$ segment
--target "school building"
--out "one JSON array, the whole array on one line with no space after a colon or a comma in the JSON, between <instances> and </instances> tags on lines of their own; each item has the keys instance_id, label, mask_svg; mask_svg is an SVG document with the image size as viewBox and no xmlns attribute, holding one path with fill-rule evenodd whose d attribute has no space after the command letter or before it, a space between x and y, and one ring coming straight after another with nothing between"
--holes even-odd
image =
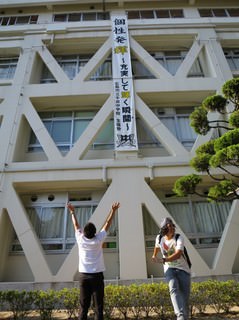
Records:
<instances>
[{"instance_id":1,"label":"school building","mask_svg":"<svg viewBox=\"0 0 239 320\"><path fill-rule=\"evenodd\" d=\"M82 226L89 220L95 223L98 229L102 226L113 202L117 201L121 203L104 246L105 279L111 281L149 281L163 277L162 265L152 263L151 258L155 240L162 219L169 215L176 223L176 231L183 234L192 262L192 277L236 277L239 272L239 201L218 203L210 203L204 198L193 195L183 198L176 197L172 190L175 180L194 171L188 164L198 146L215 137L216 131L212 130L205 136L197 136L190 126L190 114L207 97L221 92L222 85L228 80L239 75L239 0L118 0L0 0L0 289L35 284L44 287L56 284L71 284L78 280L78 253L70 216L66 209L66 202L74 204L79 221ZM204 194L213 181L205 174L200 192ZM210 119L218 120L218 115L211 113Z\"/></svg>"}]
</instances>

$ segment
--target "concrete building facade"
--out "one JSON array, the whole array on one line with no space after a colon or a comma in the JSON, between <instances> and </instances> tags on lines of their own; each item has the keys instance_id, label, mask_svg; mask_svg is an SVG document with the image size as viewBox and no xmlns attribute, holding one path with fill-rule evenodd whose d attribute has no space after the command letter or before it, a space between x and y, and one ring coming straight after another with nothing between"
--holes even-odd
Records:
<instances>
[{"instance_id":1,"label":"concrete building facade","mask_svg":"<svg viewBox=\"0 0 239 320\"><path fill-rule=\"evenodd\" d=\"M144 280L163 276L162 266L151 262L152 251L161 220L168 215L175 220L178 232L183 234L192 262L192 273L194 277L233 276L239 273L239 202L209 203L204 199L194 196L179 198L174 195L172 189L176 179L192 172L189 162L198 146L212 138L215 133L212 129L206 136L196 136L189 124L190 113L208 96L219 92L225 81L239 75L239 10L238 1L231 0L225 1L181 0L177 1L49 0L0 0L0 227L0 280L2 289L7 283L53 283L72 282L78 280L77 269L78 259L73 230L65 205L70 200L75 206L81 225L90 219L100 229L114 200L121 203L104 248L106 268L105 278L109 280ZM112 63L112 16L125 16L127 20L134 95L138 149L117 151L114 144L114 101ZM205 176L201 192L205 192L211 181ZM210 114L211 119L217 119L217 114Z\"/></svg>"}]
</instances>

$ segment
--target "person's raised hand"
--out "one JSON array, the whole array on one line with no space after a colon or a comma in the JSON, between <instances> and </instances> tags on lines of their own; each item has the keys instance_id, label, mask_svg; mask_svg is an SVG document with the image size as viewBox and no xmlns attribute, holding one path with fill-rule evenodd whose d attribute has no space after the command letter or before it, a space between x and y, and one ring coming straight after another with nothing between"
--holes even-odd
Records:
<instances>
[{"instance_id":1,"label":"person's raised hand","mask_svg":"<svg viewBox=\"0 0 239 320\"><path fill-rule=\"evenodd\" d=\"M114 202L112 205L112 210L114 210L114 211L118 209L120 207L120 203L118 202Z\"/></svg>"},{"instance_id":2,"label":"person's raised hand","mask_svg":"<svg viewBox=\"0 0 239 320\"><path fill-rule=\"evenodd\" d=\"M75 209L73 205L69 202L67 204L67 208L68 208L70 212L74 212Z\"/></svg>"}]
</instances>

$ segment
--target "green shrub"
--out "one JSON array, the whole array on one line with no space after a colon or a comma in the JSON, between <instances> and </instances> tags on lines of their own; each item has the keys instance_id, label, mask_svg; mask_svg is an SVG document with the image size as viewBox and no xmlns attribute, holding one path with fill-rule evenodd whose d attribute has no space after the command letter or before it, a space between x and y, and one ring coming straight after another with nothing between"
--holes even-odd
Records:
<instances>
[{"instance_id":1,"label":"green shrub","mask_svg":"<svg viewBox=\"0 0 239 320\"><path fill-rule=\"evenodd\" d=\"M199 314L205 313L208 302L206 299L207 295L206 292L207 290L204 282L193 282L191 286L190 303L190 309L191 315L194 315L196 313L201 313Z\"/></svg>"},{"instance_id":2,"label":"green shrub","mask_svg":"<svg viewBox=\"0 0 239 320\"><path fill-rule=\"evenodd\" d=\"M0 292L0 312L3 308L3 307L5 300L4 298L5 292L1 291Z\"/></svg>"},{"instance_id":3,"label":"green shrub","mask_svg":"<svg viewBox=\"0 0 239 320\"><path fill-rule=\"evenodd\" d=\"M142 313L143 307L143 299L142 288L140 285L132 284L130 287L128 299L130 300L130 306L129 311L133 316L135 319L139 319Z\"/></svg>"},{"instance_id":4,"label":"green shrub","mask_svg":"<svg viewBox=\"0 0 239 320\"><path fill-rule=\"evenodd\" d=\"M220 312L228 313L230 309L234 306L236 302L233 297L234 297L238 289L238 284L234 281L223 281L223 282L212 280L208 280L210 281L204 282L204 287L205 285L207 289L206 292L210 306L214 309L216 313L222 313Z\"/></svg>"},{"instance_id":5,"label":"green shrub","mask_svg":"<svg viewBox=\"0 0 239 320\"><path fill-rule=\"evenodd\" d=\"M173 310L171 302L170 297L168 286L166 283L162 282L158 283L160 284L154 284L154 297L152 302L154 303L154 311L160 319L171 319L173 315Z\"/></svg>"},{"instance_id":6,"label":"green shrub","mask_svg":"<svg viewBox=\"0 0 239 320\"><path fill-rule=\"evenodd\" d=\"M143 317L147 318L151 317L156 316L161 319L168 319L173 316L173 311L169 294L168 287L166 283L156 283L152 284L139 284L141 285L134 284L127 286L116 286L114 285L106 286L105 291L105 309L106 315L108 319L113 315L115 310L117 310L121 316L125 319L131 318L138 319ZM110 306L107 304L110 303Z\"/></svg>"},{"instance_id":7,"label":"green shrub","mask_svg":"<svg viewBox=\"0 0 239 320\"><path fill-rule=\"evenodd\" d=\"M154 314L155 305L154 300L157 299L156 290L156 286L153 284L141 284L139 287L139 299L140 309L141 315L147 318L148 318Z\"/></svg>"},{"instance_id":8,"label":"green shrub","mask_svg":"<svg viewBox=\"0 0 239 320\"><path fill-rule=\"evenodd\" d=\"M104 306L104 315L106 319L110 319L113 315L115 311L115 299L116 285L107 285L105 288Z\"/></svg>"},{"instance_id":9,"label":"green shrub","mask_svg":"<svg viewBox=\"0 0 239 320\"><path fill-rule=\"evenodd\" d=\"M130 293L130 286L123 285L121 286L115 286L115 289L113 293L113 298L112 296L115 306L115 307L124 318L125 319L129 318L128 317L131 305L130 299L128 298Z\"/></svg>"},{"instance_id":10,"label":"green shrub","mask_svg":"<svg viewBox=\"0 0 239 320\"><path fill-rule=\"evenodd\" d=\"M120 317L126 319L152 318L165 319L174 319L174 315L168 287L168 285L164 282L150 284L114 285L107 285L105 289L104 313L106 319L118 318ZM58 309L65 310L69 319L73 319L77 318L80 306L79 299L80 289L76 288L69 289L65 288L59 291L50 290L46 291L39 290L35 291L20 291L14 290L4 291L0 291L0 302L1 310L8 310L12 312L12 317L14 320L21 319L26 319L29 312L36 309L39 312L41 320L48 320L53 319L53 311ZM238 306L239 296L239 285L235 280L225 281L208 280L203 282L192 282L190 301L190 307L191 317L197 313L206 314L206 306L211 306L214 310L216 314L225 313L229 313L234 306Z\"/></svg>"},{"instance_id":11,"label":"green shrub","mask_svg":"<svg viewBox=\"0 0 239 320\"><path fill-rule=\"evenodd\" d=\"M65 288L58 292L58 298L61 304L60 305L62 309L66 310L66 311L68 315L68 319L76 319L78 315L80 306L79 300L80 290L79 288L73 288L71 289Z\"/></svg>"},{"instance_id":12,"label":"green shrub","mask_svg":"<svg viewBox=\"0 0 239 320\"><path fill-rule=\"evenodd\" d=\"M48 320L52 319L53 311L59 304L58 295L56 291L52 290L45 291L41 290L37 291L35 291L33 292L34 300L34 304L37 310L39 311L41 320Z\"/></svg>"},{"instance_id":13,"label":"green shrub","mask_svg":"<svg viewBox=\"0 0 239 320\"><path fill-rule=\"evenodd\" d=\"M3 295L2 294L3 302L5 301L5 308L13 313L13 319L25 319L26 315L32 310L33 298L32 294L24 290L23 291L13 290L7 290L9 291L5 291Z\"/></svg>"}]
</instances>

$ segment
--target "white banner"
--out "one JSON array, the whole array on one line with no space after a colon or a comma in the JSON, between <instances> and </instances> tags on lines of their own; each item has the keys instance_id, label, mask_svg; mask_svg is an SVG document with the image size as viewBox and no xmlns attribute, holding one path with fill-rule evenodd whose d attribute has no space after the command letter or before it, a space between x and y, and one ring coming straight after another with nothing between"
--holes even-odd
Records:
<instances>
[{"instance_id":1,"label":"white banner","mask_svg":"<svg viewBox=\"0 0 239 320\"><path fill-rule=\"evenodd\" d=\"M127 17L124 15L122 16L112 16L112 36L113 40L112 51L112 64L113 72L114 94L115 103L114 112L114 132L115 150L119 151L138 150L138 146L136 130L135 105L134 102L134 93L132 75L130 52L128 33Z\"/></svg>"}]
</instances>

